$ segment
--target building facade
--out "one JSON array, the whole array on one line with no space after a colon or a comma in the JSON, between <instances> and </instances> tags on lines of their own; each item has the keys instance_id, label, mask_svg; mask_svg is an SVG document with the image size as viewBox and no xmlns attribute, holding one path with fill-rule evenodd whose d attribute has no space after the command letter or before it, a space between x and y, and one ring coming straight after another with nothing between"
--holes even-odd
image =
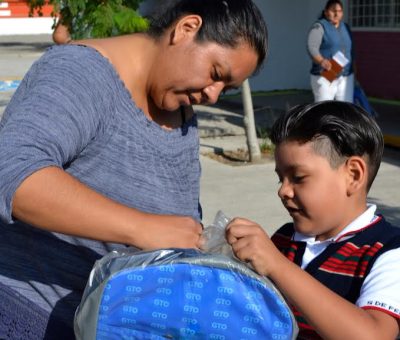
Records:
<instances>
[{"instance_id":1,"label":"building facade","mask_svg":"<svg viewBox=\"0 0 400 340\"><path fill-rule=\"evenodd\" d=\"M39 13L33 13L33 17L29 17L29 7L26 1L18 0L2 0L0 3L0 35L16 35L39 34L52 34L53 19L51 18L52 6L47 5L43 6L41 15L39 17Z\"/></svg>"},{"instance_id":2,"label":"building facade","mask_svg":"<svg viewBox=\"0 0 400 340\"><path fill-rule=\"evenodd\" d=\"M400 99L400 72L399 68L400 58L400 0L350 0L348 6L348 21L352 28L355 48L356 62L356 76L364 88L368 95L385 99Z\"/></svg>"},{"instance_id":3,"label":"building facade","mask_svg":"<svg viewBox=\"0 0 400 340\"><path fill-rule=\"evenodd\" d=\"M386 99L400 100L400 72L399 68L400 56L400 0L344 0L345 21L349 24L353 32L356 66L356 76L368 96ZM315 20L319 17L327 0L304 0L300 1L286 0L255 0L263 12L268 25L270 37L270 54L266 65L260 74L251 80L252 90L309 89L309 73L311 62L306 50L306 42L308 31Z\"/></svg>"}]
</instances>

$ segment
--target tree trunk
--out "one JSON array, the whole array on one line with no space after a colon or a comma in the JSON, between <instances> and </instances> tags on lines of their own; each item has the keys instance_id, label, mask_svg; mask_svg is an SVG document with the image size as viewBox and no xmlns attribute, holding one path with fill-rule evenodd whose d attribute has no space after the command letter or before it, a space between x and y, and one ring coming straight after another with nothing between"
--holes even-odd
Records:
<instances>
[{"instance_id":1,"label":"tree trunk","mask_svg":"<svg viewBox=\"0 0 400 340\"><path fill-rule=\"evenodd\" d=\"M256 133L253 105L252 100L250 86L247 78L242 85L242 98L244 110L244 126L245 130L250 162L255 162L261 160L261 152Z\"/></svg>"}]
</instances>

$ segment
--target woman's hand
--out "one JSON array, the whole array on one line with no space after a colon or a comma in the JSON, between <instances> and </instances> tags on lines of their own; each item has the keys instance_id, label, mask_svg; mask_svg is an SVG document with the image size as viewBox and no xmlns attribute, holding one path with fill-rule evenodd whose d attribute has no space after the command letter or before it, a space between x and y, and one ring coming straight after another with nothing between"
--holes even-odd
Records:
<instances>
[{"instance_id":1,"label":"woman's hand","mask_svg":"<svg viewBox=\"0 0 400 340\"><path fill-rule=\"evenodd\" d=\"M167 215L156 215L143 213L142 222L138 222L138 229L137 233L132 234L133 242L136 247L147 250L161 248L192 248L201 249L204 244L204 241L201 235L203 230L202 225L190 217Z\"/></svg>"},{"instance_id":2,"label":"woman's hand","mask_svg":"<svg viewBox=\"0 0 400 340\"><path fill-rule=\"evenodd\" d=\"M322 61L320 63L321 67L328 71L330 70L332 66L331 62L327 59L322 59Z\"/></svg>"}]
</instances>

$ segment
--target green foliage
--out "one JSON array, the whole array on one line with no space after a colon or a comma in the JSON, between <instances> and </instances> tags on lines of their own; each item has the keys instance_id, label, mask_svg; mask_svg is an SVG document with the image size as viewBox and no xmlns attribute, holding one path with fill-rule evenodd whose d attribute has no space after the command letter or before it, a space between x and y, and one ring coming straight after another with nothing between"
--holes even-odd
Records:
<instances>
[{"instance_id":1,"label":"green foliage","mask_svg":"<svg viewBox=\"0 0 400 340\"><path fill-rule=\"evenodd\" d=\"M257 132L257 136L261 139L260 146L260 151L263 153L273 153L274 149L274 146L271 141L269 137L270 132L270 128L263 127L257 126L256 128Z\"/></svg>"},{"instance_id":2,"label":"green foliage","mask_svg":"<svg viewBox=\"0 0 400 340\"><path fill-rule=\"evenodd\" d=\"M54 11L53 9L52 15L54 18L57 14L59 9L59 5L58 1L50 0L49 1L43 0L28 0L29 10L30 8L29 15L29 16L33 16L35 14L41 16L43 15L42 10L43 6L47 4L53 5Z\"/></svg>"},{"instance_id":3,"label":"green foliage","mask_svg":"<svg viewBox=\"0 0 400 340\"><path fill-rule=\"evenodd\" d=\"M93 38L99 38L144 31L148 28L148 23L146 19L140 16L137 10L140 4L143 0L91 0L87 1L81 0L28 0L30 8L30 15L36 12L40 15L42 14L42 7L47 3L54 6L53 18L60 14L62 23L68 27L71 35L72 39Z\"/></svg>"}]
</instances>

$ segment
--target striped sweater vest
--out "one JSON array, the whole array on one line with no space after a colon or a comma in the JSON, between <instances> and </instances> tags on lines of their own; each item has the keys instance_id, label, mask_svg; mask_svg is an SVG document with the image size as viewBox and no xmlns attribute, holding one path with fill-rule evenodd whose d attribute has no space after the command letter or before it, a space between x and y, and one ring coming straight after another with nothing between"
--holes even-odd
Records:
<instances>
[{"instance_id":1,"label":"striped sweater vest","mask_svg":"<svg viewBox=\"0 0 400 340\"><path fill-rule=\"evenodd\" d=\"M355 303L359 296L361 287L365 279L377 258L386 251L400 247L400 229L389 224L381 215L377 220L360 230L346 235L356 234L354 236L343 241L338 241L329 245L323 252L312 261L308 265L305 269L309 274L336 293L352 303ZM283 226L272 236L272 240L279 250L290 260L300 266L306 246L305 242L293 241L294 228L292 223L288 223ZM300 329L299 338L306 339L321 339L313 329L296 309L292 308Z\"/></svg>"}]
</instances>

